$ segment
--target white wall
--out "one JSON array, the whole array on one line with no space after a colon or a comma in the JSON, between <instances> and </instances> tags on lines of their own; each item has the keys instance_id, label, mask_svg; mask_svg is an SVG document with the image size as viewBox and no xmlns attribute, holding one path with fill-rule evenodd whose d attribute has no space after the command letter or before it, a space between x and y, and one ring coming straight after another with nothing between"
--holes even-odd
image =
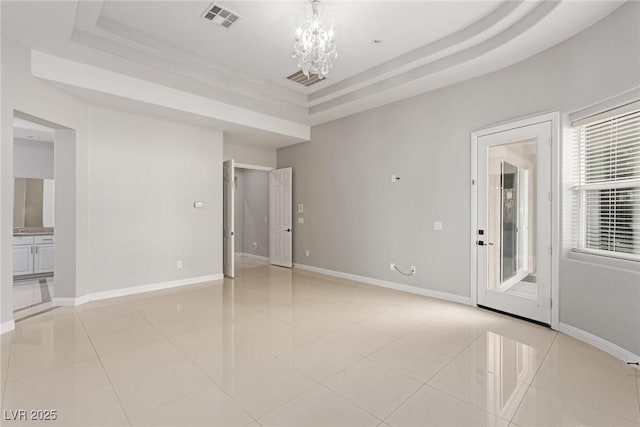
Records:
<instances>
[{"instance_id":1,"label":"white wall","mask_svg":"<svg viewBox=\"0 0 640 427\"><path fill-rule=\"evenodd\" d=\"M54 144L49 142L15 138L14 141L14 177L20 177L33 178L54 179Z\"/></svg>"},{"instance_id":2,"label":"white wall","mask_svg":"<svg viewBox=\"0 0 640 427\"><path fill-rule=\"evenodd\" d=\"M31 75L29 50L15 41L2 35L2 56L0 181L1 185L0 240L0 322L7 324L13 317L12 245L14 166L14 139L12 126L14 110L45 120L48 126L55 128L54 175L56 186L56 274L55 297L75 298L94 292L213 274L222 272L221 238L222 133L215 130L90 106L83 101ZM196 210L192 204L197 200L206 201L206 209ZM176 270L177 259L183 260L184 269Z\"/></svg>"},{"instance_id":3,"label":"white wall","mask_svg":"<svg viewBox=\"0 0 640 427\"><path fill-rule=\"evenodd\" d=\"M92 280L91 288L93 292L222 273L222 132L104 108L91 106L89 112L90 168L89 227L89 269ZM194 201L205 201L205 209L194 209ZM175 263L180 259L184 267L178 271Z\"/></svg>"},{"instance_id":4,"label":"white wall","mask_svg":"<svg viewBox=\"0 0 640 427\"><path fill-rule=\"evenodd\" d=\"M294 224L294 262L394 282L465 297L469 297L470 265L469 253L471 132L491 125L542 112L569 112L631 89L640 85L640 3L629 2L598 23L572 38L525 61L484 76L318 126L313 127L311 142L278 149L278 167L293 167L294 185L294 204L305 203L305 224ZM560 268L560 321L600 337L640 356L640 276L637 272L591 264L587 266L563 257ZM389 262L417 266L417 276L407 278L389 271ZM433 221L444 221L443 231L433 231ZM402 180L392 184L389 177L398 174Z\"/></svg>"},{"instance_id":5,"label":"white wall","mask_svg":"<svg viewBox=\"0 0 640 427\"><path fill-rule=\"evenodd\" d=\"M87 122L87 108L85 103L30 75L30 57L29 50L2 34L1 131L1 176L0 242L2 257L0 264L0 322L10 321L13 315L12 246L13 214L14 160L13 115L15 110L27 113L54 123L58 127L65 127L76 130L56 130L55 169L54 176L57 188L56 201L56 296L75 297L76 291L86 294L89 282L86 269L87 261L88 220L87 215L88 183Z\"/></svg>"},{"instance_id":6,"label":"white wall","mask_svg":"<svg viewBox=\"0 0 640 427\"><path fill-rule=\"evenodd\" d=\"M232 137L228 139L226 133L225 136L223 154L224 160L234 159L237 163L241 163L275 168L277 163L277 152L276 148L248 145L243 142L236 142Z\"/></svg>"}]
</instances>

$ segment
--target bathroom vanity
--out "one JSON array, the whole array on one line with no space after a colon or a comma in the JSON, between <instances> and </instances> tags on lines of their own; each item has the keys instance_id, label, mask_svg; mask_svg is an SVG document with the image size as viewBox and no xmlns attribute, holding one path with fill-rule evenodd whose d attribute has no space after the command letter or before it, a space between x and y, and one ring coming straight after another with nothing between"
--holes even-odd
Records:
<instances>
[{"instance_id":1,"label":"bathroom vanity","mask_svg":"<svg viewBox=\"0 0 640 427\"><path fill-rule=\"evenodd\" d=\"M53 231L44 230L33 230L18 232L14 232L13 243L13 274L15 278L19 278L23 276L40 275L44 276L53 274L54 270L54 255L55 243Z\"/></svg>"}]
</instances>

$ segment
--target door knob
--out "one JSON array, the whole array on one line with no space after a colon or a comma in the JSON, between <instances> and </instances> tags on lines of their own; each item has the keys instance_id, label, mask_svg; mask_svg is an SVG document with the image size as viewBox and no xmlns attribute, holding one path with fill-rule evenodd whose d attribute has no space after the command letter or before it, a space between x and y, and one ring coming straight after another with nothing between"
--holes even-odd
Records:
<instances>
[{"instance_id":1,"label":"door knob","mask_svg":"<svg viewBox=\"0 0 640 427\"><path fill-rule=\"evenodd\" d=\"M490 245L492 246L495 244L490 242L485 243L484 241L479 240L478 242L477 240L477 245L480 246Z\"/></svg>"},{"instance_id":2,"label":"door knob","mask_svg":"<svg viewBox=\"0 0 640 427\"><path fill-rule=\"evenodd\" d=\"M289 232L293 231L290 229L292 228L289 228L283 231Z\"/></svg>"}]
</instances>

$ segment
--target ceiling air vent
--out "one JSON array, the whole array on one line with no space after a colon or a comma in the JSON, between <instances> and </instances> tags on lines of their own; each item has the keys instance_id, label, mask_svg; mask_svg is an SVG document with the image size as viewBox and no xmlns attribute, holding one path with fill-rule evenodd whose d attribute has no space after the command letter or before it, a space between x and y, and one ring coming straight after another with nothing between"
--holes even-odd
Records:
<instances>
[{"instance_id":1,"label":"ceiling air vent","mask_svg":"<svg viewBox=\"0 0 640 427\"><path fill-rule=\"evenodd\" d=\"M214 3L212 3L205 11L202 16L203 18L227 29L239 21L240 17L238 14L220 6Z\"/></svg>"},{"instance_id":2,"label":"ceiling air vent","mask_svg":"<svg viewBox=\"0 0 640 427\"><path fill-rule=\"evenodd\" d=\"M301 70L300 70L286 77L288 79L292 81L308 87L319 82L323 80L316 74L310 74L308 78Z\"/></svg>"}]
</instances>

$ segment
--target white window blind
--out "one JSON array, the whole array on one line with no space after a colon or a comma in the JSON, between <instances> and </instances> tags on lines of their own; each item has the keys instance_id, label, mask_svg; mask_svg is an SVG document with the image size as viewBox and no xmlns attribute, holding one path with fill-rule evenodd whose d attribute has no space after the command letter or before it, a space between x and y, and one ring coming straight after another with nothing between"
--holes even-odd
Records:
<instances>
[{"instance_id":1,"label":"white window blind","mask_svg":"<svg viewBox=\"0 0 640 427\"><path fill-rule=\"evenodd\" d=\"M640 102L636 102L617 110L591 118L594 122L584 118L577 127L577 144L579 182L577 190L579 234L578 249L604 255L636 260L640 260Z\"/></svg>"}]
</instances>

